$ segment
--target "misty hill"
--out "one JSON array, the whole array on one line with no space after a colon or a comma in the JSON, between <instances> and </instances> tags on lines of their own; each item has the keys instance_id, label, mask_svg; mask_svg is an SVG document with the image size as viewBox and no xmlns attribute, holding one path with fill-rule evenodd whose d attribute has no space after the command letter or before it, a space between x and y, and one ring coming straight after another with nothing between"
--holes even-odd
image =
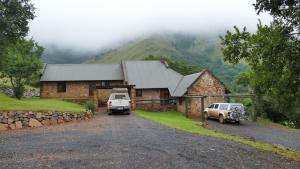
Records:
<instances>
[{"instance_id":1,"label":"misty hill","mask_svg":"<svg viewBox=\"0 0 300 169\"><path fill-rule=\"evenodd\" d=\"M218 77L229 87L239 73L246 70L246 65L231 66L223 62L221 55L219 38L215 36L208 37L210 36L203 37L194 35L178 34L170 34L168 35L155 35L133 41L130 42L119 47L104 53L100 54L95 57L86 61L86 63L120 63L121 59L134 60L138 59L140 60L145 58L150 55L157 56L162 56L167 57L171 59L182 60L190 64L196 65L202 68L208 69L214 73Z\"/></svg>"},{"instance_id":2,"label":"misty hill","mask_svg":"<svg viewBox=\"0 0 300 169\"><path fill-rule=\"evenodd\" d=\"M75 63L81 63L85 61L91 56L94 55L90 52L86 52L69 48L62 48L55 45L46 45L44 46L45 50L44 53L41 58L42 62L45 63L49 63L53 64L58 63L56 64Z\"/></svg>"}]
</instances>

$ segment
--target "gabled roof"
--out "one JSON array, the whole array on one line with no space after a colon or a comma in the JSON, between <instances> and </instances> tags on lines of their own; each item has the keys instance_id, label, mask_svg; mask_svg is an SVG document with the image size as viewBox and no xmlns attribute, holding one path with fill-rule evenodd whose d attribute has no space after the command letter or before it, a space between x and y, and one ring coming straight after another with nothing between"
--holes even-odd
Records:
<instances>
[{"instance_id":1,"label":"gabled roof","mask_svg":"<svg viewBox=\"0 0 300 169\"><path fill-rule=\"evenodd\" d=\"M204 71L198 73L196 73L189 75L183 76L182 79L181 79L173 93L173 96L180 97L178 96L183 96L187 91L187 89Z\"/></svg>"},{"instance_id":2,"label":"gabled roof","mask_svg":"<svg viewBox=\"0 0 300 169\"><path fill-rule=\"evenodd\" d=\"M85 81L106 80L123 80L122 72L120 64L47 64L45 68L44 69L41 79L41 81Z\"/></svg>"},{"instance_id":3,"label":"gabled roof","mask_svg":"<svg viewBox=\"0 0 300 169\"><path fill-rule=\"evenodd\" d=\"M155 88L168 88L171 95L174 91L178 83L181 79L182 75L167 66L160 61L124 61L124 64L126 68L127 79L129 85L135 85L136 89Z\"/></svg>"},{"instance_id":4,"label":"gabled roof","mask_svg":"<svg viewBox=\"0 0 300 169\"><path fill-rule=\"evenodd\" d=\"M207 70L203 70L202 72L196 73L190 75L184 76L180 74L172 69L166 64L160 61L122 61L122 64L47 64L44 68L42 76L40 81L88 81L111 80L123 80L129 85L135 85L135 89L143 89L166 88L169 90L171 96L176 97L180 97L184 95L187 91L187 90L204 72L208 72L212 75L218 80L212 73ZM220 81L224 86L224 84Z\"/></svg>"}]
</instances>

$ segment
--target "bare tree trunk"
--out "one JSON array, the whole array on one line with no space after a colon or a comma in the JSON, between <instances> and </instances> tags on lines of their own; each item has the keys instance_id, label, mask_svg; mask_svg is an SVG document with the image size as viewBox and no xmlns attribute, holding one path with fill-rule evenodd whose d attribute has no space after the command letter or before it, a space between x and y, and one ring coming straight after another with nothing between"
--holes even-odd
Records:
<instances>
[{"instance_id":1,"label":"bare tree trunk","mask_svg":"<svg viewBox=\"0 0 300 169\"><path fill-rule=\"evenodd\" d=\"M19 101L22 97L23 93L23 88L22 90L23 86L21 82L21 79L17 79L15 84L13 78L14 77L9 76L9 77L13 90L14 95Z\"/></svg>"}]
</instances>

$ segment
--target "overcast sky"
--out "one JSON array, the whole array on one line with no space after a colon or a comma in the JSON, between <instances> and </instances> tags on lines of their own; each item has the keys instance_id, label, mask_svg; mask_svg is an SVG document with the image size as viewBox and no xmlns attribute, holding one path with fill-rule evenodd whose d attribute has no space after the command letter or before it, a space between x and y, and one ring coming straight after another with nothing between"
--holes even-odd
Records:
<instances>
[{"instance_id":1,"label":"overcast sky","mask_svg":"<svg viewBox=\"0 0 300 169\"><path fill-rule=\"evenodd\" d=\"M235 25L242 27L246 26L254 31L259 17L265 23L269 23L271 18L267 15L257 16L252 5L256 0L86 0L82 1L76 0L32 0L36 8L36 18L30 24L30 30L29 37L33 37L37 41L43 45L50 44L56 44L62 46L88 50L95 50L112 45L120 41L130 39L150 33L165 32L181 32L194 33L223 32Z\"/></svg>"}]
</instances>

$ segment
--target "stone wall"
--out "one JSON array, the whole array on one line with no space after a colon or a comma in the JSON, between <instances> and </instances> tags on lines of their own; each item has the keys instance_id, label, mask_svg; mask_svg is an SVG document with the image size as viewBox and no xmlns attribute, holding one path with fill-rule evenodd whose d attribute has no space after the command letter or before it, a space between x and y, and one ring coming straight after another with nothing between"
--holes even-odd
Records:
<instances>
[{"instance_id":1,"label":"stone wall","mask_svg":"<svg viewBox=\"0 0 300 169\"><path fill-rule=\"evenodd\" d=\"M102 105L102 107L106 107L106 103L108 100L112 92L112 89L96 89L94 93L94 99L95 101L98 106L96 107L101 107L100 105L101 103L105 105Z\"/></svg>"},{"instance_id":2,"label":"stone wall","mask_svg":"<svg viewBox=\"0 0 300 169\"><path fill-rule=\"evenodd\" d=\"M136 107L136 109L144 110L147 111L156 112L171 111L176 110L176 105L174 104L169 104L153 103L141 103L137 102Z\"/></svg>"},{"instance_id":3,"label":"stone wall","mask_svg":"<svg viewBox=\"0 0 300 169\"><path fill-rule=\"evenodd\" d=\"M156 99L160 99L160 89L141 89L142 90L142 96L137 97L136 95L136 100L149 100ZM140 90L140 89L136 89L136 90Z\"/></svg>"},{"instance_id":4,"label":"stone wall","mask_svg":"<svg viewBox=\"0 0 300 169\"><path fill-rule=\"evenodd\" d=\"M42 82L41 86L41 90L40 90L42 99L43 98L54 98L73 99L85 99L90 98L89 93L89 83L87 82L66 82L66 92L57 92L57 82Z\"/></svg>"},{"instance_id":5,"label":"stone wall","mask_svg":"<svg viewBox=\"0 0 300 169\"><path fill-rule=\"evenodd\" d=\"M176 108L178 112L186 113L185 112L185 102L184 98L178 98L176 102Z\"/></svg>"},{"instance_id":6,"label":"stone wall","mask_svg":"<svg viewBox=\"0 0 300 169\"><path fill-rule=\"evenodd\" d=\"M0 111L0 131L11 129L16 129L28 127L37 127L45 125L50 125L59 124L72 121L85 120L86 120L93 117L93 113L91 111L87 111L82 113L67 112L63 112L41 111Z\"/></svg>"},{"instance_id":7,"label":"stone wall","mask_svg":"<svg viewBox=\"0 0 300 169\"><path fill-rule=\"evenodd\" d=\"M220 95L225 94L225 86L213 75L210 72L206 71L188 88L188 95ZM200 117L201 115L201 99L199 98L189 98L188 105L188 115L191 116L196 117ZM218 102L223 102L226 100L222 97L209 97L204 99L204 108L208 107L209 105L210 104ZM177 110L185 110L185 103L183 98L182 104L179 106L177 106Z\"/></svg>"},{"instance_id":8,"label":"stone wall","mask_svg":"<svg viewBox=\"0 0 300 169\"><path fill-rule=\"evenodd\" d=\"M149 111L154 111L156 112L161 111L165 111L176 110L176 100L172 100L172 99L170 100L175 102L169 102L169 101L163 99L169 99L167 98L161 98L161 96L160 94L161 90L169 90L167 89L135 89L134 93L136 97L135 96L134 100L136 107L136 109L139 109ZM142 90L142 96L136 96L136 90Z\"/></svg>"}]
</instances>

